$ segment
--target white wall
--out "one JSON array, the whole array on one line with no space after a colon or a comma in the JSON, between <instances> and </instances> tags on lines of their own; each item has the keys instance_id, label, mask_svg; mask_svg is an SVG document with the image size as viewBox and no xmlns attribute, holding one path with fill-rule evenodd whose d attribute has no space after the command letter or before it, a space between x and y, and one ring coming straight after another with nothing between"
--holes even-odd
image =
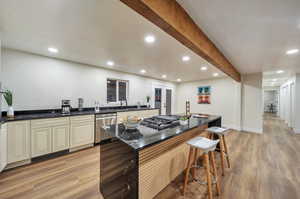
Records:
<instances>
[{"instance_id":1,"label":"white wall","mask_svg":"<svg viewBox=\"0 0 300 199\"><path fill-rule=\"evenodd\" d=\"M300 102L299 104L300 100L300 74L296 74L295 90L295 94L294 109L295 107L294 112L294 129L295 133L300 133Z\"/></svg>"},{"instance_id":2,"label":"white wall","mask_svg":"<svg viewBox=\"0 0 300 199\"><path fill-rule=\"evenodd\" d=\"M191 106L191 112L198 113L205 113L210 114L221 115L222 117L223 126L240 130L241 124L241 84L229 78L220 78L216 79L213 79L194 82L182 83L178 85L177 90L177 100L176 98L177 105L176 109L178 113L185 113L185 102L190 100ZM201 86L211 86L211 104L197 104L197 88Z\"/></svg>"},{"instance_id":3,"label":"white wall","mask_svg":"<svg viewBox=\"0 0 300 199\"><path fill-rule=\"evenodd\" d=\"M280 87L280 97L281 101L280 108L280 118L284 120L287 125L293 129L295 133L300 133L300 103L296 103L300 101L300 74L296 74L295 76L291 78Z\"/></svg>"},{"instance_id":4,"label":"white wall","mask_svg":"<svg viewBox=\"0 0 300 199\"><path fill-rule=\"evenodd\" d=\"M296 96L292 97L293 93L296 91L295 87L296 81L296 77L293 77L283 84L280 88L280 93L281 103L282 101L280 108L280 117L285 121L288 126L294 128L295 126L294 122L295 118L294 112L294 102L293 104L291 103L295 100Z\"/></svg>"},{"instance_id":5,"label":"white wall","mask_svg":"<svg viewBox=\"0 0 300 199\"><path fill-rule=\"evenodd\" d=\"M258 133L262 133L263 131L263 108L262 79L262 74L260 73L255 73L257 74L253 74L243 75L242 78L243 85L242 86L242 129L245 131L253 132Z\"/></svg>"},{"instance_id":6,"label":"white wall","mask_svg":"<svg viewBox=\"0 0 300 199\"><path fill-rule=\"evenodd\" d=\"M152 84L159 84L174 88L173 94L176 95L176 84L152 79L130 74L123 73L96 67L61 60L22 52L9 49L2 49L2 63L3 83L4 87L12 90L14 95L14 106L15 110L45 109L52 108L60 108L62 99L70 99L73 103L73 107L77 107L77 98L84 97L86 107L94 106L95 100L99 100L104 106L106 103L106 78L113 78L129 80L129 104L135 104L139 101L145 104L147 95L152 95ZM176 106L174 103L173 111ZM3 103L5 107L7 105Z\"/></svg>"},{"instance_id":7,"label":"white wall","mask_svg":"<svg viewBox=\"0 0 300 199\"><path fill-rule=\"evenodd\" d=\"M2 48L1 47L2 43L1 42L2 38L2 34L0 31L0 91L3 90L2 85L3 87L2 83L3 79L2 78L3 75L2 72L3 74L2 69L2 51L1 53ZM3 98L1 93L0 95L0 119L2 116L2 111L3 109L1 105L2 105Z\"/></svg>"}]
</instances>

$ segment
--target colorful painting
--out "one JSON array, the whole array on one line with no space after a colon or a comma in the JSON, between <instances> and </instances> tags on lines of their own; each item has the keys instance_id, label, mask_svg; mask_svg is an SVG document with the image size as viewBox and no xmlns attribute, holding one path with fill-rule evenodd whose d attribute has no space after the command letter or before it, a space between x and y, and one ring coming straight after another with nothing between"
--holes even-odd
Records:
<instances>
[{"instance_id":1,"label":"colorful painting","mask_svg":"<svg viewBox=\"0 0 300 199\"><path fill-rule=\"evenodd\" d=\"M211 87L209 86L204 86L202 87L198 87L198 104L211 104Z\"/></svg>"}]
</instances>

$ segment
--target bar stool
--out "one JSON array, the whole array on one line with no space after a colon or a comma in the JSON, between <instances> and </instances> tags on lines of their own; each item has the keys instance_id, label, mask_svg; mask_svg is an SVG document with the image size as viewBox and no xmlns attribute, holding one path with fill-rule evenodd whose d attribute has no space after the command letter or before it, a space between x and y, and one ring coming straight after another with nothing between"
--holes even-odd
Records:
<instances>
[{"instance_id":1,"label":"bar stool","mask_svg":"<svg viewBox=\"0 0 300 199\"><path fill-rule=\"evenodd\" d=\"M205 130L211 134L210 138L212 139L213 137L213 135L217 135L220 141L220 152L221 160L222 176L226 175L225 174L225 158L226 156L227 166L229 168L231 167L230 163L228 150L225 138L225 136L229 130L228 128L212 127L209 128Z\"/></svg>"},{"instance_id":2,"label":"bar stool","mask_svg":"<svg viewBox=\"0 0 300 199\"><path fill-rule=\"evenodd\" d=\"M219 140L212 140L207 138L201 137L195 137L187 142L187 143L190 147L189 155L186 173L185 176L183 188L183 195L185 195L187 185L191 168L192 168L192 174L193 180L199 182L199 180L195 178L195 169L200 167L198 165L197 167L198 151L199 149L203 151L203 155L205 164L207 182L203 184L207 184L208 193L209 199L213 199L212 190L212 183L216 184L216 188L218 196L220 193L220 188L219 183L217 177L217 173L215 159L214 152L216 147L219 142ZM213 172L211 173L210 161L211 161ZM212 182L212 173L214 178L214 182Z\"/></svg>"}]
</instances>

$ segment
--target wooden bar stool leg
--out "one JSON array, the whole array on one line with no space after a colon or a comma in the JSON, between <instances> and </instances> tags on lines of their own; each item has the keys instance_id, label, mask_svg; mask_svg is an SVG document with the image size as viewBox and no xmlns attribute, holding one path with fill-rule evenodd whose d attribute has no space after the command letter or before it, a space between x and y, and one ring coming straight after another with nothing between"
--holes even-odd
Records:
<instances>
[{"instance_id":1,"label":"wooden bar stool leg","mask_svg":"<svg viewBox=\"0 0 300 199\"><path fill-rule=\"evenodd\" d=\"M211 150L210 155L212 164L214 176L216 181L216 186L217 194L220 195L221 193L220 185L218 179L218 175L216 167L214 152L212 151Z\"/></svg>"},{"instance_id":2,"label":"wooden bar stool leg","mask_svg":"<svg viewBox=\"0 0 300 199\"><path fill-rule=\"evenodd\" d=\"M225 174L225 167L224 152L224 145L223 138L224 137L220 136L220 143L219 141L220 145L220 150L221 162L222 176L226 175Z\"/></svg>"},{"instance_id":3,"label":"wooden bar stool leg","mask_svg":"<svg viewBox=\"0 0 300 199\"><path fill-rule=\"evenodd\" d=\"M193 147L190 147L189 155L188 159L187 168L186 170L184 183L183 188L183 195L185 195L187 184L188 184L189 174L193 160L191 159L193 159L193 155L194 151Z\"/></svg>"},{"instance_id":4,"label":"wooden bar stool leg","mask_svg":"<svg viewBox=\"0 0 300 199\"><path fill-rule=\"evenodd\" d=\"M211 179L210 166L209 156L208 153L204 153L205 167L206 167L207 183L208 193L209 199L212 199L213 198L212 191L212 183Z\"/></svg>"},{"instance_id":5,"label":"wooden bar stool leg","mask_svg":"<svg viewBox=\"0 0 300 199\"><path fill-rule=\"evenodd\" d=\"M192 175L195 180L196 174L196 167L194 167L198 164L197 163L198 150L196 147L194 154L194 160L192 165L194 166L192 169Z\"/></svg>"},{"instance_id":6,"label":"wooden bar stool leg","mask_svg":"<svg viewBox=\"0 0 300 199\"><path fill-rule=\"evenodd\" d=\"M228 168L231 168L229 157L228 149L227 146L224 134L222 137L223 137L223 140L225 152L227 161L227 164Z\"/></svg>"}]
</instances>

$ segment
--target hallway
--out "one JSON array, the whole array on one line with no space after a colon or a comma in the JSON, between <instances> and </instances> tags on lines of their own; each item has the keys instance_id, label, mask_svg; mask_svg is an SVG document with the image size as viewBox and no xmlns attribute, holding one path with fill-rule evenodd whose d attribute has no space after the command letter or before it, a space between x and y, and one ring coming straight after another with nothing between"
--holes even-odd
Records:
<instances>
[{"instance_id":1,"label":"hallway","mask_svg":"<svg viewBox=\"0 0 300 199\"><path fill-rule=\"evenodd\" d=\"M272 115L266 115L264 118L264 135L245 134L235 135L230 138L232 138L231 143L240 146L238 150L234 150L233 145L231 145L231 151L234 151L233 155L233 159L235 163L233 168L229 175L225 177L223 182L224 198L238 198L249 199L253 198L262 199L281 199L285 198L294 199L300 198L300 189L299 191L300 182L299 178L300 174L300 157L299 153L300 149L300 136L292 133L282 120Z\"/></svg>"}]
</instances>

